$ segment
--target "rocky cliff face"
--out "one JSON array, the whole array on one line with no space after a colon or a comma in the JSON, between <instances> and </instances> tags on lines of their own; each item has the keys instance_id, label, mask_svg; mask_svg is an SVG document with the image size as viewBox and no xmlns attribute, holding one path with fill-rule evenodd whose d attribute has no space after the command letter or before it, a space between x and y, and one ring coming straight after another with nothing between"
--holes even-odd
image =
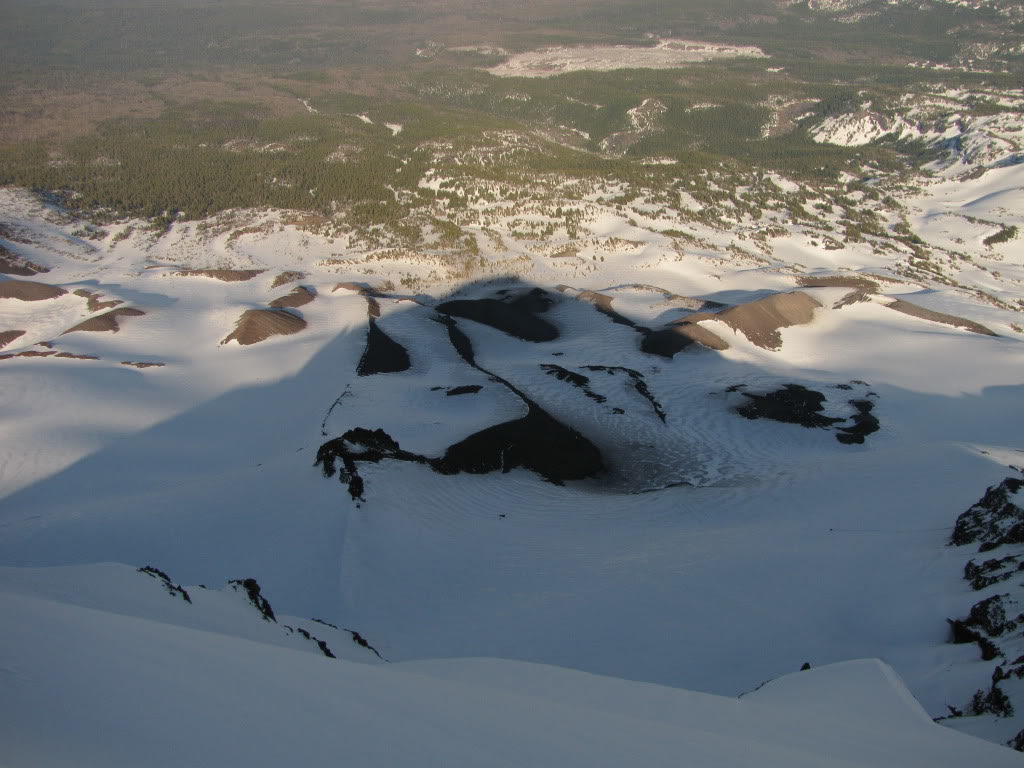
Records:
<instances>
[{"instance_id":1,"label":"rocky cliff face","mask_svg":"<svg viewBox=\"0 0 1024 768\"><path fill-rule=\"evenodd\" d=\"M1019 714L1014 704L1024 695L1024 625L1024 579L1020 573L1024 568L1024 479L1009 476L997 485L990 487L979 501L958 517L949 543L960 547L975 546L978 554L998 551L991 557L969 559L964 568L964 577L983 597L971 607L966 617L950 621L953 643L977 643L983 661L994 662L990 681L976 692L963 710L951 707L954 716L981 717L1004 721L994 724L1005 732L1016 733L1005 743L1024 752L1024 713Z\"/></svg>"}]
</instances>

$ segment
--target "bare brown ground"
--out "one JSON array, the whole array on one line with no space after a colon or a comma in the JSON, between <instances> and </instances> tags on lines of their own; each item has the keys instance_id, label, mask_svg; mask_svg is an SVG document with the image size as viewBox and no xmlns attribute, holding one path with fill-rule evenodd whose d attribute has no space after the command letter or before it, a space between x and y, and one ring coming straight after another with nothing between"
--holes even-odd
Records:
<instances>
[{"instance_id":1,"label":"bare brown ground","mask_svg":"<svg viewBox=\"0 0 1024 768\"><path fill-rule=\"evenodd\" d=\"M671 326L668 330L693 342L701 344L702 346L717 350L724 350L729 348L729 343L713 332L695 323L685 322L681 324Z\"/></svg>"},{"instance_id":2,"label":"bare brown ground","mask_svg":"<svg viewBox=\"0 0 1024 768\"><path fill-rule=\"evenodd\" d=\"M17 353L9 353L0 355L0 360L23 357L32 358L40 358L53 356L58 353L54 350L41 351L39 350L27 350Z\"/></svg>"},{"instance_id":3,"label":"bare brown ground","mask_svg":"<svg viewBox=\"0 0 1024 768\"><path fill-rule=\"evenodd\" d=\"M275 308L293 308L305 305L315 300L316 295L310 288L303 286L296 286L291 292L270 302L270 307Z\"/></svg>"},{"instance_id":4,"label":"bare brown ground","mask_svg":"<svg viewBox=\"0 0 1024 768\"><path fill-rule=\"evenodd\" d=\"M23 301L36 301L52 299L64 295L67 291L57 286L30 281L12 280L0 282L0 299L17 299Z\"/></svg>"},{"instance_id":5,"label":"bare brown ground","mask_svg":"<svg viewBox=\"0 0 1024 768\"><path fill-rule=\"evenodd\" d=\"M3 245L0 245L0 274L5 274L23 276L31 276L37 274L48 272L48 268L34 263L18 255Z\"/></svg>"},{"instance_id":6,"label":"bare brown ground","mask_svg":"<svg viewBox=\"0 0 1024 768\"><path fill-rule=\"evenodd\" d=\"M5 331L0 331L0 348L4 347L25 334L25 330L9 330Z\"/></svg>"},{"instance_id":7,"label":"bare brown ground","mask_svg":"<svg viewBox=\"0 0 1024 768\"><path fill-rule=\"evenodd\" d=\"M271 286L271 290L275 289L281 286L301 279L305 277L305 273L297 271L286 271L279 274L274 280Z\"/></svg>"},{"instance_id":8,"label":"bare brown ground","mask_svg":"<svg viewBox=\"0 0 1024 768\"><path fill-rule=\"evenodd\" d=\"M290 335L298 332L307 327L306 321L294 314L282 309L252 309L244 311L239 319L233 332L220 343L225 344L233 340L242 345L248 345L255 344L277 335Z\"/></svg>"},{"instance_id":9,"label":"bare brown ground","mask_svg":"<svg viewBox=\"0 0 1024 768\"><path fill-rule=\"evenodd\" d=\"M110 310L104 314L92 317L67 330L64 334L80 331L99 332L117 332L121 329L118 320L119 316L142 316L146 312L133 308L128 307Z\"/></svg>"},{"instance_id":10,"label":"bare brown ground","mask_svg":"<svg viewBox=\"0 0 1024 768\"><path fill-rule=\"evenodd\" d=\"M74 295L87 299L87 308L90 313L117 306L124 302L118 300L100 301L102 294L90 292L84 289L79 289L74 291Z\"/></svg>"},{"instance_id":11,"label":"bare brown ground","mask_svg":"<svg viewBox=\"0 0 1024 768\"><path fill-rule=\"evenodd\" d=\"M125 366L129 366L141 369L152 367L164 367L166 363L160 362L128 361L121 361L120 364Z\"/></svg>"},{"instance_id":12,"label":"bare brown ground","mask_svg":"<svg viewBox=\"0 0 1024 768\"><path fill-rule=\"evenodd\" d=\"M754 344L765 349L776 350L781 349L782 341L779 329L808 323L813 320L814 310L823 306L807 294L797 291L796 292L775 294L761 299L731 307L716 314L700 313L687 317L683 323L694 323L704 320L714 319L723 321L734 330L742 333Z\"/></svg>"},{"instance_id":13,"label":"bare brown ground","mask_svg":"<svg viewBox=\"0 0 1024 768\"><path fill-rule=\"evenodd\" d=\"M687 296L680 295L654 285L646 284L637 283L626 286L641 290L648 290L662 294L665 300L679 307L696 311L708 311L721 308L727 305L718 302Z\"/></svg>"},{"instance_id":14,"label":"bare brown ground","mask_svg":"<svg viewBox=\"0 0 1024 768\"><path fill-rule=\"evenodd\" d=\"M808 288L831 287L840 287L865 290L871 292L877 292L879 287L875 281L865 277L849 275L836 275L819 277L807 276L797 276L797 282L799 286Z\"/></svg>"},{"instance_id":15,"label":"bare brown ground","mask_svg":"<svg viewBox=\"0 0 1024 768\"><path fill-rule=\"evenodd\" d=\"M976 333L991 336L998 336L993 331L975 322L959 317L934 311L903 300L898 299L892 303L888 304L888 308L922 319L964 329Z\"/></svg>"},{"instance_id":16,"label":"bare brown ground","mask_svg":"<svg viewBox=\"0 0 1024 768\"><path fill-rule=\"evenodd\" d=\"M179 276L194 276L211 278L226 282L237 282L246 281L252 279L266 271L261 269L236 270L230 269L187 269L174 273Z\"/></svg>"}]
</instances>

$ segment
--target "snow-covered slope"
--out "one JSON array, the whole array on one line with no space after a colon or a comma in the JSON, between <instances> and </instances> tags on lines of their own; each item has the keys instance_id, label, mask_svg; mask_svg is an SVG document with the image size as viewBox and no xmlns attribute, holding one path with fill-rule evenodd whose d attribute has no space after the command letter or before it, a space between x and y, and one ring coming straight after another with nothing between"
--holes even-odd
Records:
<instances>
[{"instance_id":1,"label":"snow-covered slope","mask_svg":"<svg viewBox=\"0 0 1024 768\"><path fill-rule=\"evenodd\" d=\"M42 754L39 716L64 675L82 698L67 703L68 748L118 765L150 739L172 711L202 737L178 763L226 754L229 734L253 718L276 719L285 698L308 689L308 744L365 758L388 730L420 716L420 707L397 701L449 700L394 753L393 765L419 750L458 762L569 762L635 753L653 765L673 754L720 765L757 749L799 764L838 751L852 764L899 764L906 748L967 759L979 745L906 714L899 727L865 718L849 737L850 709L808 713L774 726L773 713L812 693L770 685L741 702L742 728L708 721L709 742L653 716L598 708L591 678L509 662L450 662L475 679L442 682L442 659L490 656L700 691L727 713L739 694L799 668L878 656L899 675L930 718L964 708L992 673L974 645L950 643L949 619L963 617L976 599L961 578L965 555L946 546L956 517L1021 463L1024 344L1016 330L1019 262L1004 242L1002 278L979 269L970 284L1000 291L995 305L960 285L900 277L894 254L824 249L793 233L774 244L771 258L748 259L710 241L674 252L650 220L604 211L587 224L594 235L622 240L606 266L584 271L543 255L517 254L524 278L400 287L407 266L353 251L335 260L326 244L287 226L268 235L202 240L184 223L167 235L84 241L76 223L7 189L10 248L45 270L15 278L44 288L4 285L0 330L20 330L0 354L5 393L0 470L0 586L12 606L11 670L37 670L76 644L97 658L93 668L64 655L53 675L32 672L4 704L26 713L8 721L21 755ZM870 664L808 675L821 702L833 694L888 713L901 688ZM95 701L130 702L110 694L116 659L134 669L130 691L166 691L167 709L118 712L131 739L100 746L92 736L110 722ZM962 194L1012 193L1020 166L990 171ZM489 752L473 739L427 740L426 726L451 735L461 717L497 739ZM820 715L836 742L803 741L792 723ZM264 620L248 601L247 577L272 599L277 622ZM179 667L148 669L160 653L196 658L196 680ZM344 661L380 661L351 632L401 667L373 671ZM919 203L927 212L958 204L950 188ZM649 686L607 681L628 702ZM181 712L189 685L210 708ZM327 711L341 713L352 731L325 730ZM515 689L517 676L547 687L543 696ZM214 711L231 713L223 731L203 727ZM234 753L256 764L257 737ZM706 698L678 691L680 713ZM134 572L147 564L166 571L174 581ZM600 757L569 750L593 742ZM337 688L361 692L339 704Z\"/></svg>"},{"instance_id":2,"label":"snow-covered slope","mask_svg":"<svg viewBox=\"0 0 1024 768\"><path fill-rule=\"evenodd\" d=\"M523 765L691 765L867 766L901 764L1010 766L1018 763L1014 753L931 724L888 668L870 660L805 672L780 680L744 699L724 698L516 662L480 659L378 667L284 648L266 638L242 637L201 624L220 620L211 603L192 607L204 619L189 626L166 621L156 603L176 600L153 590L149 601L132 601L137 613L121 598L134 574L109 567L5 574L0 603L8 628L0 637L4 694L0 699L0 760L9 765L82 766L277 765L295 763L314 766L353 762L386 766ZM813 701L836 702L833 707L809 706Z\"/></svg>"}]
</instances>

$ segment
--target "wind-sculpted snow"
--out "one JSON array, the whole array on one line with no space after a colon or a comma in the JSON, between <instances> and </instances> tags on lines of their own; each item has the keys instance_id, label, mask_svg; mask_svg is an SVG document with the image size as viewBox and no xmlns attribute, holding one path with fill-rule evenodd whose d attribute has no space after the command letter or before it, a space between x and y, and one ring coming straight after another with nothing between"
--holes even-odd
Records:
<instances>
[{"instance_id":1,"label":"wind-sculpted snow","mask_svg":"<svg viewBox=\"0 0 1024 768\"><path fill-rule=\"evenodd\" d=\"M12 765L102 766L106 768L235 765L269 768L288 763L306 766L345 764L416 768L473 765L482 768L537 765L619 767L624 759L646 768L762 767L815 768L840 762L848 768L919 764L943 768L977 765L1008 768L1020 762L1012 752L934 725L890 666L872 658L821 667L778 678L747 697L719 696L508 659L450 658L384 665L361 635L326 623L281 616L278 624L265 621L233 592L192 588L193 605L159 595L159 586L122 565L3 570L0 607L11 628L0 635L5 681L0 706L4 756Z\"/></svg>"},{"instance_id":2,"label":"wind-sculpted snow","mask_svg":"<svg viewBox=\"0 0 1024 768\"><path fill-rule=\"evenodd\" d=\"M811 321L776 328L782 348L761 347L718 315L795 289L794 270L750 267L719 280L698 257L644 273L579 276L581 288L603 296L621 322L570 291L550 292L546 284L503 278L430 291L401 285L385 259L361 265L249 260L200 261L268 268L246 282L170 277L164 266L149 270L128 242L125 262L92 279L95 262L39 255L54 269L42 280L148 312L124 322L120 334L58 334L87 317L88 297L70 295L39 302L0 301L0 327L27 330L4 350L6 444L0 460L0 562L23 567L105 561L160 565L189 593L195 609L152 577L138 574L153 612L120 613L193 628L214 601L237 614L246 637L263 638L322 666L355 651L377 660L356 638L284 614L312 616L354 628L390 661L476 655L522 659L733 696L803 665L880 655L892 662L933 717L965 706L999 660L980 661L978 644L948 644L946 619L968 620L973 603L1009 591L1016 577L992 583L979 595L939 560L952 521L990 481L991 464L969 446L1019 444L1021 347L1002 313L943 291L926 292L880 278L868 301L832 308L859 285L805 285ZM242 311L266 305L301 284L318 296L300 309L307 328L257 345L218 344ZM823 429L739 415L734 410L791 382L824 396L818 416L835 421ZM438 311L437 303L486 300L517 308L558 331L542 343L508 332L517 328ZM682 323L729 341L722 352L696 345L673 357L645 352L644 339ZM406 369L359 377L371 322L407 352ZM993 325L1000 337L970 333L886 309L897 296ZM276 624L258 614L242 585L252 575L273 603ZM1004 574L978 555L965 549L981 580ZM967 629L998 626L993 600ZM301 267L302 279L271 289L270 283L289 266ZM836 440L860 428L868 437L857 447ZM241 579L237 592L196 587ZM982 680L966 662L989 665ZM1010 652L1007 632L991 642ZM136 368L129 363L166 362L166 367ZM1016 678L999 685L1012 699Z\"/></svg>"}]
</instances>

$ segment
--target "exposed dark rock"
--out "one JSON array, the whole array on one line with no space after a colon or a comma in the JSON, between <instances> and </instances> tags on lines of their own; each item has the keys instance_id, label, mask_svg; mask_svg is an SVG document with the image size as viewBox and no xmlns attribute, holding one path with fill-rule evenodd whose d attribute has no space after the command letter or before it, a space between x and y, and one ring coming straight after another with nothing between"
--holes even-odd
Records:
<instances>
[{"instance_id":1,"label":"exposed dark rock","mask_svg":"<svg viewBox=\"0 0 1024 768\"><path fill-rule=\"evenodd\" d=\"M594 476L604 471L604 464L599 451L578 432L558 422L543 410L531 404L528 414L523 418L493 426L476 433L449 448L440 460L432 463L439 472L446 474L465 472L480 474L498 470L506 472L518 466L535 472L548 481L558 484L568 480L577 480Z\"/></svg>"},{"instance_id":2,"label":"exposed dark rock","mask_svg":"<svg viewBox=\"0 0 1024 768\"><path fill-rule=\"evenodd\" d=\"M441 320L446 326L448 330L450 343L462 359L472 367L476 368L475 355L472 343L468 337L460 330L452 318L446 317Z\"/></svg>"},{"instance_id":3,"label":"exposed dark rock","mask_svg":"<svg viewBox=\"0 0 1024 768\"><path fill-rule=\"evenodd\" d=\"M375 319L371 316L368 320L369 326L368 330L366 347L357 367L357 375L362 376L407 371L411 366L409 355L405 348L380 329Z\"/></svg>"},{"instance_id":4,"label":"exposed dark rock","mask_svg":"<svg viewBox=\"0 0 1024 768\"><path fill-rule=\"evenodd\" d=\"M866 436L879 430L881 422L871 413L875 404L869 400L851 400L847 402L858 411L851 417L854 426L848 427L837 427L837 439L840 443L849 444L863 444Z\"/></svg>"},{"instance_id":5,"label":"exposed dark rock","mask_svg":"<svg viewBox=\"0 0 1024 768\"><path fill-rule=\"evenodd\" d=\"M363 499L364 482L358 472L357 462L365 462L376 463L385 459L391 459L427 464L428 458L403 450L383 429L372 430L357 427L346 432L341 437L330 440L321 445L317 452L314 466L320 466L325 477L332 477L338 472L340 481L347 484L352 499ZM342 467L336 466L340 460Z\"/></svg>"},{"instance_id":6,"label":"exposed dark rock","mask_svg":"<svg viewBox=\"0 0 1024 768\"><path fill-rule=\"evenodd\" d=\"M352 638L353 642L360 646L369 650L375 654L379 658L383 661L386 661L376 648L372 645L358 632L354 630L344 629L343 631L349 632Z\"/></svg>"},{"instance_id":7,"label":"exposed dark rock","mask_svg":"<svg viewBox=\"0 0 1024 768\"><path fill-rule=\"evenodd\" d=\"M822 412L827 396L798 384L786 384L782 389L764 394L754 394L742 391L746 386L741 384L728 387L725 392L740 392L750 401L735 410L748 419L766 418L780 422L797 424L809 428L834 428L837 440L844 444L863 444L866 436L880 430L880 421L873 415L874 401L863 399L850 400L846 402L856 410L849 419L825 416ZM838 389L846 390L853 389L851 385L836 385ZM835 426L847 421L853 421L851 426ZM850 384L864 384L856 381Z\"/></svg>"},{"instance_id":8,"label":"exposed dark rock","mask_svg":"<svg viewBox=\"0 0 1024 768\"><path fill-rule=\"evenodd\" d=\"M951 643L958 644L977 643L983 660L991 660L1001 656L998 646L979 632L969 627L963 620L947 620L951 628Z\"/></svg>"},{"instance_id":9,"label":"exposed dark rock","mask_svg":"<svg viewBox=\"0 0 1024 768\"><path fill-rule=\"evenodd\" d=\"M969 560L964 569L964 579L970 582L973 589L980 590L997 583L1005 581L1020 571L1024 569L1024 562L1017 556L1010 555L999 559L990 559L980 564L976 564L974 560Z\"/></svg>"},{"instance_id":10,"label":"exposed dark rock","mask_svg":"<svg viewBox=\"0 0 1024 768\"><path fill-rule=\"evenodd\" d=\"M580 389L589 398L594 400L599 403L604 403L608 398L593 391L590 387L590 379L582 374L576 373L557 365L551 364L541 364L541 368L549 375L551 375L560 380L568 383Z\"/></svg>"},{"instance_id":11,"label":"exposed dark rock","mask_svg":"<svg viewBox=\"0 0 1024 768\"><path fill-rule=\"evenodd\" d=\"M449 447L441 458L431 458L403 450L385 431L356 428L321 445L314 464L321 467L325 477L332 477L337 473L341 482L346 483L353 499L363 499L364 483L358 472L358 462L376 463L386 459L425 464L440 473L448 475L460 473L483 474L498 470L506 472L519 466L535 472L548 481L559 484L567 480L584 479L598 474L605 469L599 451L576 431L556 421L540 408L532 407L525 417L486 428Z\"/></svg>"},{"instance_id":12,"label":"exposed dark rock","mask_svg":"<svg viewBox=\"0 0 1024 768\"><path fill-rule=\"evenodd\" d=\"M550 308L552 300L546 292L539 288L534 288L514 299L462 299L445 302L436 307L437 311L449 315L473 320L489 326L520 339L535 342L543 342L555 340L559 337L558 329L549 322L537 316Z\"/></svg>"},{"instance_id":13,"label":"exposed dark rock","mask_svg":"<svg viewBox=\"0 0 1024 768\"><path fill-rule=\"evenodd\" d=\"M297 627L297 632L307 639L316 644L321 652L327 657L333 659L338 658L331 650L326 642L313 635L307 630L301 627Z\"/></svg>"},{"instance_id":14,"label":"exposed dark rock","mask_svg":"<svg viewBox=\"0 0 1024 768\"><path fill-rule=\"evenodd\" d=\"M481 385L463 385L450 388L446 391L446 396L456 396L468 394L475 394L481 391L482 387Z\"/></svg>"},{"instance_id":15,"label":"exposed dark rock","mask_svg":"<svg viewBox=\"0 0 1024 768\"><path fill-rule=\"evenodd\" d=\"M138 572L145 573L161 582L170 595L180 595L185 602L192 603L189 593L181 586L173 583L168 575L161 570L152 566L146 566L138 569Z\"/></svg>"},{"instance_id":16,"label":"exposed dark rock","mask_svg":"<svg viewBox=\"0 0 1024 768\"><path fill-rule=\"evenodd\" d=\"M1012 738L1006 742L1006 745L1015 750L1015 751L1024 752L1024 730L1021 730Z\"/></svg>"},{"instance_id":17,"label":"exposed dark rock","mask_svg":"<svg viewBox=\"0 0 1024 768\"><path fill-rule=\"evenodd\" d=\"M260 587L255 579L249 578L242 580L231 580L227 583L234 589L242 587L246 593L249 600L266 621L277 621L271 606L267 599L261 595Z\"/></svg>"},{"instance_id":18,"label":"exposed dark rock","mask_svg":"<svg viewBox=\"0 0 1024 768\"><path fill-rule=\"evenodd\" d=\"M1024 510L1016 502L1020 491L1024 484L1024 479L1008 477L998 485L988 488L982 499L958 517L951 538L951 544L961 546L968 544L979 543L979 552L985 552L1006 544L1017 544L1024 543Z\"/></svg>"},{"instance_id":19,"label":"exposed dark rock","mask_svg":"<svg viewBox=\"0 0 1024 768\"><path fill-rule=\"evenodd\" d=\"M1000 717L1011 717L1014 713L1014 708L1009 698L994 680L987 692L981 689L974 694L970 706L970 711L972 715L993 714Z\"/></svg>"},{"instance_id":20,"label":"exposed dark rock","mask_svg":"<svg viewBox=\"0 0 1024 768\"><path fill-rule=\"evenodd\" d=\"M1021 615L1015 620L1007 618L1006 608L1015 602L1009 599L1009 594L991 596L977 603L972 607L968 617L963 623L968 626L975 627L990 637L998 637L1017 628Z\"/></svg>"},{"instance_id":21,"label":"exposed dark rock","mask_svg":"<svg viewBox=\"0 0 1024 768\"><path fill-rule=\"evenodd\" d=\"M660 403L651 393L644 377L640 372L630 368L619 366L584 365L585 370L600 371L613 375L617 373L623 373L629 377L635 391L650 403L655 413L662 422L666 422L666 415Z\"/></svg>"},{"instance_id":22,"label":"exposed dark rock","mask_svg":"<svg viewBox=\"0 0 1024 768\"><path fill-rule=\"evenodd\" d=\"M738 413L748 419L765 418L781 422L796 424L809 428L827 428L844 420L825 416L821 413L826 398L823 394L806 388L798 384L786 384L782 389L762 395L742 393L750 402L736 409Z\"/></svg>"}]
</instances>

